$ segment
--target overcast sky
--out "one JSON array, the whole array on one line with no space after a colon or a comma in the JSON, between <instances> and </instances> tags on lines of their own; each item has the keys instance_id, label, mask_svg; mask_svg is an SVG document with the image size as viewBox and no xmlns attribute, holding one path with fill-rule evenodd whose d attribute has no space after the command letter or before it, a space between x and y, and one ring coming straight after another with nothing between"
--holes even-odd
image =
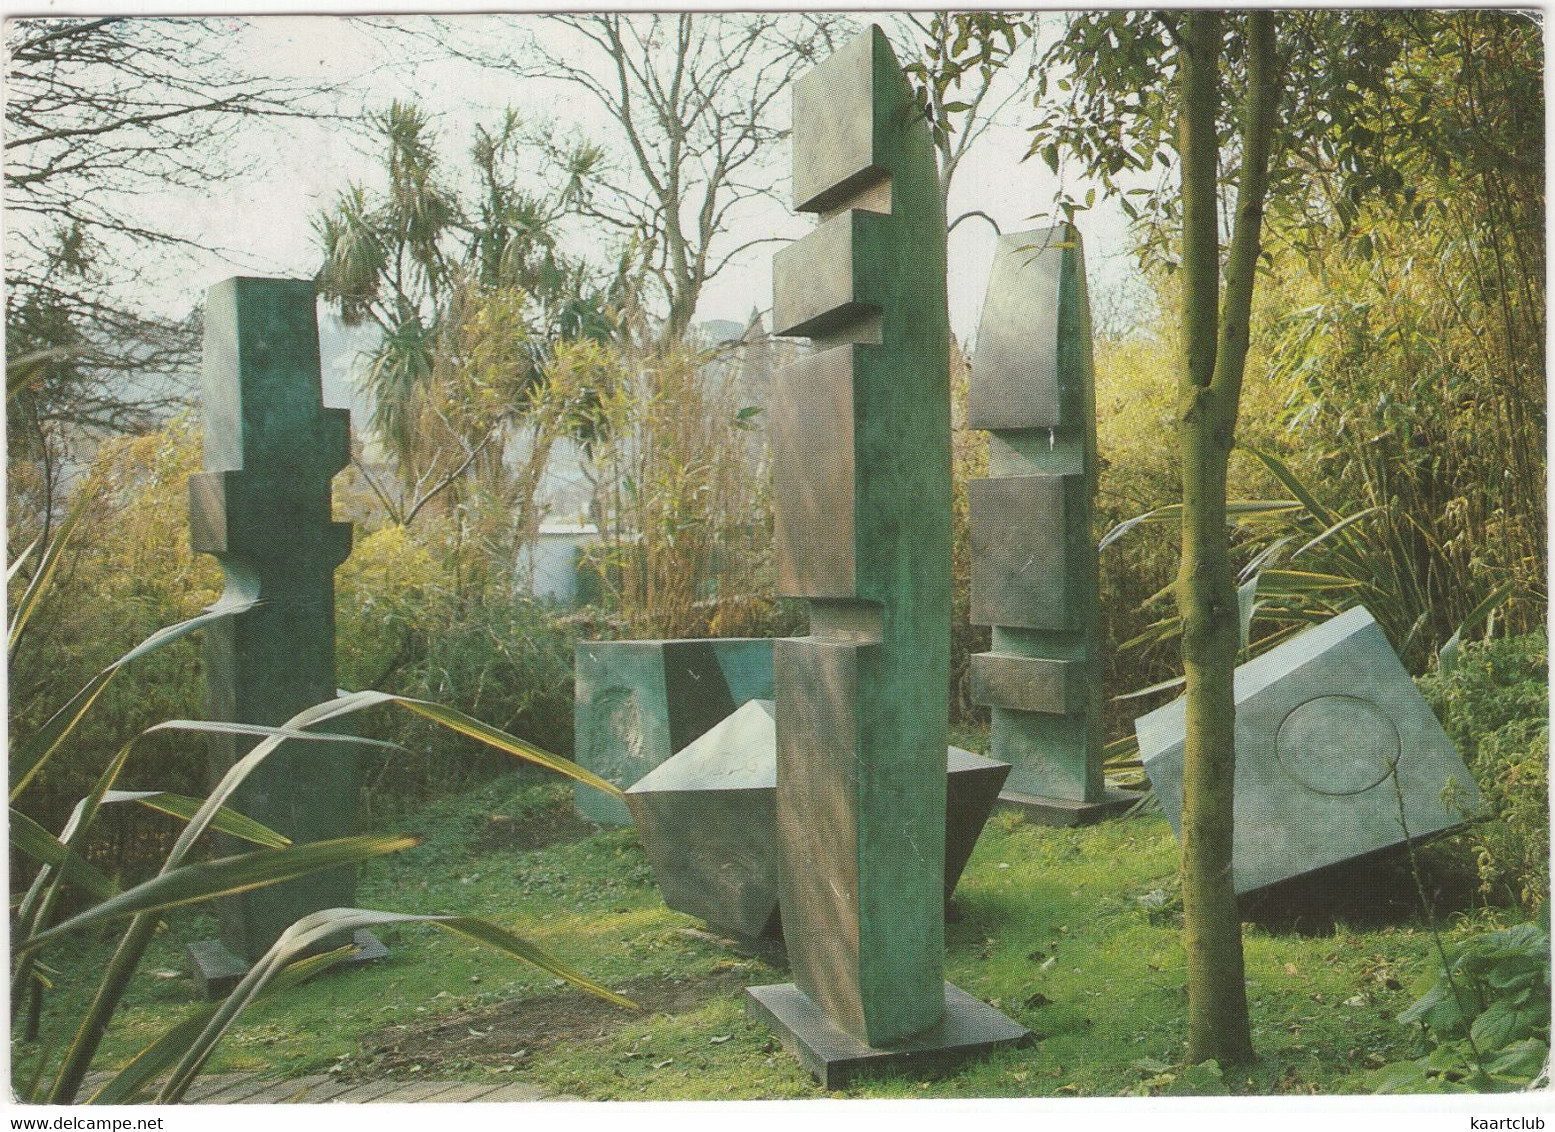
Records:
<instances>
[{"instance_id":1,"label":"overcast sky","mask_svg":"<svg viewBox=\"0 0 1555 1132\"><path fill-rule=\"evenodd\" d=\"M147 300L167 314L182 314L197 302L207 286L235 272L311 276L319 261L310 220L353 179L374 185L378 161L360 137L338 122L301 122L253 131L248 156L258 159L255 175L208 191L140 201L152 226L166 225L225 251L147 274ZM585 98L556 84L527 83L457 60L405 59L419 50L420 38L377 34L340 16L257 15L231 48L259 74L281 74L342 84L334 99L336 111L351 116L386 107L395 98L415 100L434 116L442 136L444 161L451 168L462 164L474 124L493 124L508 105L537 120L549 115L612 143L616 140ZM1057 182L1044 163L1024 160L1029 106L1018 98L963 164L953 189L950 215L976 208L994 217L1006 232L1033 226L1032 215L1049 211ZM953 328L963 341L974 333L994 246L992 227L975 217L957 226L950 240L950 299ZM740 320L770 305L770 267L773 244L753 248L705 291L697 318ZM1126 229L1116 208L1102 201L1081 219L1094 295L1129 287L1132 265L1126 253ZM799 237L814 221L774 205L752 216L739 235L742 241L756 235ZM499 33L498 19L475 14L462 19L488 46ZM397 17L408 30L426 26L420 16ZM89 9L98 15L108 8L133 11L128 5L98 3ZM773 172L786 178L787 155L779 155ZM46 14L63 14L72 6L50 5Z\"/></svg>"}]
</instances>

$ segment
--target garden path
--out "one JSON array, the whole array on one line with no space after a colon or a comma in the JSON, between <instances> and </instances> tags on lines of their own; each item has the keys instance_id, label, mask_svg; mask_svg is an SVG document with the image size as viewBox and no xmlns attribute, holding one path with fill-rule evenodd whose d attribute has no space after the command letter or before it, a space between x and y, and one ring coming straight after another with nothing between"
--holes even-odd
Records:
<instances>
[{"instance_id":1,"label":"garden path","mask_svg":"<svg viewBox=\"0 0 1555 1132\"><path fill-rule=\"evenodd\" d=\"M188 1091L184 1104L395 1103L507 1103L544 1100L549 1102L580 1101L582 1097L548 1092L536 1085L523 1082L504 1083L413 1080L403 1078L362 1081L341 1080L328 1074L278 1080L258 1074L224 1074L200 1078Z\"/></svg>"}]
</instances>

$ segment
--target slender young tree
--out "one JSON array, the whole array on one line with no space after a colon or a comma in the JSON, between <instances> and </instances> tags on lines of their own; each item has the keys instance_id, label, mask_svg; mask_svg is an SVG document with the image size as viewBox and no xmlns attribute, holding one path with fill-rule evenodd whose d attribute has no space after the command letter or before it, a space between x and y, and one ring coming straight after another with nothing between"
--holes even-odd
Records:
<instances>
[{"instance_id":1,"label":"slender young tree","mask_svg":"<svg viewBox=\"0 0 1555 1132\"><path fill-rule=\"evenodd\" d=\"M1077 157L1088 179L1118 193L1121 175L1176 170L1176 184L1163 177L1144 212L1124 198L1126 211L1145 228L1174 235L1151 246L1180 269L1184 352L1178 373L1177 423L1183 492L1182 555L1177 584L1188 698L1181 855L1188 984L1188 1060L1237 1063L1252 1058L1241 935L1231 871L1235 766L1233 676L1240 640L1239 610L1228 541L1226 486L1242 385L1280 90L1274 46L1275 17L1266 11L1229 16L1212 10L1186 13L1116 12L1077 15L1043 56L1035 72L1034 102L1044 113L1035 126L1031 149L1057 171L1063 153ZM960 19L950 53L965 69L1007 56L1021 24L985 15ZM1222 212L1231 203L1230 247L1222 247ZM1070 220L1086 206L1065 196L1058 203ZM1046 100L1050 81L1063 93L1057 106Z\"/></svg>"},{"instance_id":2,"label":"slender young tree","mask_svg":"<svg viewBox=\"0 0 1555 1132\"><path fill-rule=\"evenodd\" d=\"M1247 16L1247 77L1241 111L1241 173L1223 297L1217 215L1220 150L1218 130L1223 19L1217 10L1186 13L1179 31L1178 127L1182 192L1182 317L1186 353L1179 374L1177 425L1182 462L1182 554L1177 582L1187 699L1181 830L1181 863L1188 984L1188 1060L1246 1061L1252 1057L1241 934L1232 875L1235 732L1234 673L1240 642L1240 620L1227 531L1227 481L1249 340L1249 324L1260 245L1276 99L1272 13L1260 10Z\"/></svg>"}]
</instances>

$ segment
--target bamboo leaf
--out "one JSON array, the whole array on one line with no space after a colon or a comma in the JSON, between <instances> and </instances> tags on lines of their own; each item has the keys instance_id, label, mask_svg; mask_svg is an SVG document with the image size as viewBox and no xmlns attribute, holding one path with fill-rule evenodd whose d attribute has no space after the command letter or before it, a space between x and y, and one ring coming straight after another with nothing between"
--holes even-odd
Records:
<instances>
[{"instance_id":1,"label":"bamboo leaf","mask_svg":"<svg viewBox=\"0 0 1555 1132\"><path fill-rule=\"evenodd\" d=\"M296 845L277 850L264 850L176 868L114 896L22 942L16 954L32 952L58 938L84 928L141 913L155 912L266 886L322 870L352 864L415 846L420 840L411 836L374 834Z\"/></svg>"}]
</instances>

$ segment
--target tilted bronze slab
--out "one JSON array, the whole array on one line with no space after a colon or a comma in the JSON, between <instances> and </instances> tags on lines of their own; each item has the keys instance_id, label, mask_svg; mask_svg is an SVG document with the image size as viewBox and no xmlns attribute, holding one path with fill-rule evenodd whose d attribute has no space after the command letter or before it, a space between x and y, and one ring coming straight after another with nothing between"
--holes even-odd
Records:
<instances>
[{"instance_id":1,"label":"tilted bronze slab","mask_svg":"<svg viewBox=\"0 0 1555 1132\"><path fill-rule=\"evenodd\" d=\"M667 906L698 917L717 928L745 937L774 933L778 926L775 705L770 701L752 700L628 790L627 799L640 840L652 864ZM946 753L947 791L944 876L944 897L948 901L968 861L1009 769L1007 765L951 746Z\"/></svg>"},{"instance_id":2,"label":"tilted bronze slab","mask_svg":"<svg viewBox=\"0 0 1555 1132\"><path fill-rule=\"evenodd\" d=\"M975 377L969 387L969 427L987 430L1008 430L1085 428L1086 416L1095 410L1085 403L1083 383L1060 364L1059 351L1063 251L1078 244L1060 227L1004 235L998 241L971 363Z\"/></svg>"},{"instance_id":3,"label":"tilted bronze slab","mask_svg":"<svg viewBox=\"0 0 1555 1132\"><path fill-rule=\"evenodd\" d=\"M1075 662L1050 658L990 653L972 656L970 675L973 702L1006 709L1059 715L1077 713L1084 709L1084 668Z\"/></svg>"},{"instance_id":4,"label":"tilted bronze slab","mask_svg":"<svg viewBox=\"0 0 1555 1132\"><path fill-rule=\"evenodd\" d=\"M1039 474L975 480L968 483L972 542L971 623L1059 630L1073 628L1078 613L1066 567L1068 562L1066 532L1066 498L1084 484L1079 478Z\"/></svg>"},{"instance_id":5,"label":"tilted bronze slab","mask_svg":"<svg viewBox=\"0 0 1555 1132\"><path fill-rule=\"evenodd\" d=\"M824 222L803 238L778 252L774 259L774 335L821 337L881 311L888 282L889 263L886 256L890 219L871 212L848 210Z\"/></svg>"},{"instance_id":6,"label":"tilted bronze slab","mask_svg":"<svg viewBox=\"0 0 1555 1132\"><path fill-rule=\"evenodd\" d=\"M1235 890L1240 894L1403 842L1459 825L1482 805L1474 779L1367 609L1357 606L1238 667L1235 674L1236 728L1235 834L1232 871ZM1180 829L1185 706L1181 698L1134 721L1145 768L1175 832Z\"/></svg>"},{"instance_id":7,"label":"tilted bronze slab","mask_svg":"<svg viewBox=\"0 0 1555 1132\"><path fill-rule=\"evenodd\" d=\"M794 207L797 211L827 213L856 199L872 185L890 177L891 152L897 147L875 114L859 111L874 102L875 68L861 59L849 59L850 65L833 65L817 71L818 79L795 84L793 91L793 121L805 125L792 134Z\"/></svg>"},{"instance_id":8,"label":"tilted bronze slab","mask_svg":"<svg viewBox=\"0 0 1555 1132\"><path fill-rule=\"evenodd\" d=\"M844 345L806 357L781 369L774 380L785 388L786 395L772 399L768 430L772 446L774 509L774 549L779 595L814 598L850 598L856 591L854 539L845 536L855 530L854 345Z\"/></svg>"}]
</instances>

